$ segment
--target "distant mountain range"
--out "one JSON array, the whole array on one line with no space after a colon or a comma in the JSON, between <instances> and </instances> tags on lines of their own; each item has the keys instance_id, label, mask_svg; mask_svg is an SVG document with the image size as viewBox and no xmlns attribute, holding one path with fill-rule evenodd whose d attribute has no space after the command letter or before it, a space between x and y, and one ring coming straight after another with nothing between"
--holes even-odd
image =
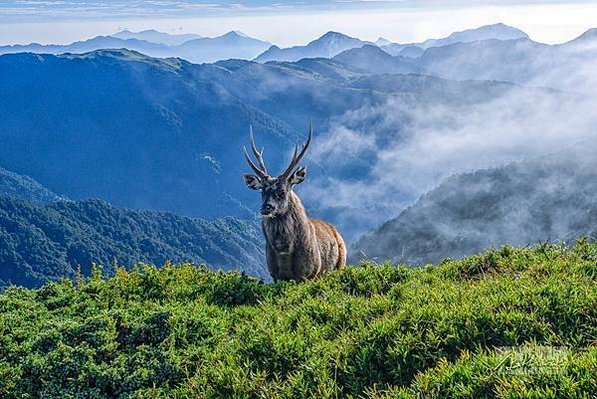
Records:
<instances>
[{"instance_id":1,"label":"distant mountain range","mask_svg":"<svg viewBox=\"0 0 597 399\"><path fill-rule=\"evenodd\" d=\"M521 85L552 88L561 90L594 92L597 87L597 77L593 72L597 55L597 29L591 29L572 41L557 45L549 45L533 42L523 31L501 24L455 33L444 39L432 40L417 44L375 46L362 43L332 57L318 54L317 58L330 58L344 63L348 62L360 73L376 74L389 73L412 73L436 76L451 80L492 80L515 83ZM390 46L400 46L400 51L392 51ZM399 54L392 57L385 56L382 51L389 54Z\"/></svg>"},{"instance_id":2,"label":"distant mountain range","mask_svg":"<svg viewBox=\"0 0 597 399\"><path fill-rule=\"evenodd\" d=\"M402 57L394 57L376 46L366 44L359 48L354 48L343 52L333 57L332 60L344 65L352 71L359 73L379 75L384 74L423 74L424 70L410 62Z\"/></svg>"},{"instance_id":3,"label":"distant mountain range","mask_svg":"<svg viewBox=\"0 0 597 399\"><path fill-rule=\"evenodd\" d=\"M133 39L141 40L169 46L175 46L180 45L190 40L201 39L202 36L195 34L171 34L160 32L156 30L146 30L138 32L132 32L128 30L124 30L111 35L113 37L124 40Z\"/></svg>"},{"instance_id":4,"label":"distant mountain range","mask_svg":"<svg viewBox=\"0 0 597 399\"><path fill-rule=\"evenodd\" d=\"M426 48L446 46L455 43L465 43L490 39L507 40L528 37L523 31L501 24L497 24L454 33L446 38L411 44L395 44L384 39L371 43L336 32L329 32L305 45L286 48L280 48L267 42L252 38L238 31L233 31L218 37L208 38L195 34L169 34L153 30L134 32L124 30L108 36L100 36L66 45L45 45L37 44L0 46L0 54L10 54L24 52L30 52L48 54L58 54L69 53L78 54L105 49L126 49L139 52L154 57L178 57L194 63L207 63L230 59L238 59L253 60L259 62L278 61L295 62L305 58L331 58L347 50L363 47L364 45L378 46L391 55L399 55L409 57L419 57Z\"/></svg>"},{"instance_id":5,"label":"distant mountain range","mask_svg":"<svg viewBox=\"0 0 597 399\"><path fill-rule=\"evenodd\" d=\"M597 140L580 143L560 152L535 159L510 164L502 167L461 174L449 178L398 215L358 241L350 252L354 260L363 257L419 265L438 262L447 257L458 258L492 247L498 247L505 244L520 245L532 245L549 241L553 242L564 241L569 243L581 236L597 238Z\"/></svg>"},{"instance_id":6,"label":"distant mountain range","mask_svg":"<svg viewBox=\"0 0 597 399\"><path fill-rule=\"evenodd\" d=\"M249 37L241 32L233 31L217 37L209 38L194 34L169 34L153 30L134 32L126 30L107 36L100 36L66 45L45 45L37 44L0 46L0 55L27 52L43 54L61 54L65 53L80 54L97 50L114 49L126 49L159 58L176 57L195 63L210 63L231 59L254 60L261 63L273 61L284 62L295 62L309 58L332 58L343 52L365 46L377 46L390 55L399 56L400 61L414 63L417 71L449 78L462 79L503 77L508 81L518 81L522 78L514 73L521 64L527 65L538 54L543 57L540 47L547 49L545 59L539 58L544 65L563 46L549 46L532 42L526 33L516 28L501 23L453 33L442 39L430 39L417 43L393 43L386 39L380 38L374 43L331 31L305 45L286 48L281 48L270 43ZM589 31L580 37L564 45L568 49L579 48L582 43L595 41L594 35ZM503 56L505 51L511 59L510 74L496 60ZM460 60L476 52L479 59L474 65L461 65ZM482 70L485 75L477 75ZM504 51L499 46L507 47Z\"/></svg>"},{"instance_id":7,"label":"distant mountain range","mask_svg":"<svg viewBox=\"0 0 597 399\"><path fill-rule=\"evenodd\" d=\"M528 85L549 87L564 90L593 92L597 87L597 79L593 73L597 56L597 35L590 30L575 40L559 45L545 45L525 38L512 40L488 40L466 43L457 43L449 46L430 48L412 62L430 74L454 80L465 80L469 79L505 81Z\"/></svg>"},{"instance_id":8,"label":"distant mountain range","mask_svg":"<svg viewBox=\"0 0 597 399\"><path fill-rule=\"evenodd\" d=\"M420 43L397 44L380 37L375 43L367 42L336 32L329 32L306 45L287 48L272 47L255 59L259 62L278 61L287 61L292 62L307 58L331 58L347 50L359 48L366 45L377 46L391 55L398 55L411 58L417 58L428 48L445 46L456 43L467 43L492 39L499 40L510 40L524 38L528 39L528 35L519 29L501 23L453 33L446 38L438 39L430 39Z\"/></svg>"},{"instance_id":9,"label":"distant mountain range","mask_svg":"<svg viewBox=\"0 0 597 399\"><path fill-rule=\"evenodd\" d=\"M204 38L198 35L189 34L183 35L171 35L151 30L137 33L122 31L110 36L98 36L88 40L76 42L68 45L43 45L39 44L0 46L0 54L10 54L26 52L49 54L61 54L65 53L80 54L97 50L108 49L126 49L139 52L150 56L162 58L169 57L178 57L194 63L208 63L230 58L245 59L252 59L270 47L270 43L251 38L239 32L231 32L215 38Z\"/></svg>"},{"instance_id":10,"label":"distant mountain range","mask_svg":"<svg viewBox=\"0 0 597 399\"><path fill-rule=\"evenodd\" d=\"M378 43L384 50L393 55L398 55L416 58L425 50L429 48L446 46L457 43L469 43L479 41L495 39L496 40L502 40L529 39L528 35L524 32L516 28L501 23L492 25L488 25L473 29L469 29L459 32L455 32L444 38L438 39L429 39L419 43L400 44L394 43L389 43L385 39Z\"/></svg>"},{"instance_id":11,"label":"distant mountain range","mask_svg":"<svg viewBox=\"0 0 597 399\"><path fill-rule=\"evenodd\" d=\"M278 61L294 62L306 58L331 58L339 54L344 51L355 48L361 47L367 43L355 38L336 32L328 32L319 38L311 42L304 46L296 46L288 48L280 48L276 46L272 46L265 52L257 57L255 61L259 62Z\"/></svg>"},{"instance_id":12,"label":"distant mountain range","mask_svg":"<svg viewBox=\"0 0 597 399\"><path fill-rule=\"evenodd\" d=\"M254 58L272 45L271 43L258 40L247 36L238 32L230 32L224 35L214 38L203 38L191 40L172 48L168 55L171 57L178 57L196 63L215 62L220 60L233 59L244 59L249 60Z\"/></svg>"}]
</instances>

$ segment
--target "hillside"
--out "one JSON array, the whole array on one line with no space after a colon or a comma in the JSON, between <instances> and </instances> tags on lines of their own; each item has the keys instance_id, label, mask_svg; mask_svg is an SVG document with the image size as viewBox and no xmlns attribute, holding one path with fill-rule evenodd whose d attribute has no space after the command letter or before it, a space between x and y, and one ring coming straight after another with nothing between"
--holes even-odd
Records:
<instances>
[{"instance_id":1,"label":"hillside","mask_svg":"<svg viewBox=\"0 0 597 399\"><path fill-rule=\"evenodd\" d=\"M215 66L203 67L172 59L160 60L125 51L101 51L80 56L62 56L21 54L0 56L0 137L3 142L0 151L2 166L16 173L30 176L51 190L73 199L101 198L117 206L172 211L190 216L211 217L236 216L252 218L255 212L245 205L255 197L243 186L241 176L245 167L241 149L247 140L249 123L253 123L255 131L269 142L270 159L274 162L286 155L275 149L288 149L298 134L286 124L240 100L218 82L229 73Z\"/></svg>"},{"instance_id":2,"label":"hillside","mask_svg":"<svg viewBox=\"0 0 597 399\"><path fill-rule=\"evenodd\" d=\"M320 151L333 136L338 125L362 132L379 145L398 144L411 133L403 134L408 125L419 126L418 119L409 113L436 107L455 115L517 88L513 85L491 82L452 82L428 76L374 74L388 71L408 72L403 65L380 51L374 52L384 63L375 65L375 70L362 72L371 48L365 48L362 55L351 60L339 56L342 62L320 59L289 63L259 63L235 60L203 65L194 65L178 59L157 59L124 50L62 56L23 54L0 56L0 146L0 165L14 172L30 176L52 191L74 200L100 198L121 207L170 211L188 216L209 218L229 216L253 218L258 208L258 196L246 188L240 176L248 170L241 151L248 140L248 126L252 122L258 143L265 148L267 161L273 173L282 170L293 144L303 139L311 118L315 126L315 142L305 161L310 169L309 184L302 188L305 202L316 217L326 216L330 208L342 208L342 214L362 215L363 204L333 200L331 204L316 195L329 185L356 176L366 179L378 162L377 154L358 152L340 162ZM396 214L398 199L412 201L420 192L407 192L397 184L394 196L379 195L374 219L357 224L343 219L334 220L351 239ZM384 111L384 104L398 107L396 111Z\"/></svg>"},{"instance_id":3,"label":"hillside","mask_svg":"<svg viewBox=\"0 0 597 399\"><path fill-rule=\"evenodd\" d=\"M530 82L547 69L552 70L562 62L574 62L570 59L561 60L558 56L557 47L535 42L527 38L511 40L486 40L467 43L456 43L448 46L429 48L414 62L421 68L436 76L452 79L464 80L469 79L499 80L523 84Z\"/></svg>"},{"instance_id":4,"label":"hillside","mask_svg":"<svg viewBox=\"0 0 597 399\"><path fill-rule=\"evenodd\" d=\"M79 264L84 275L90 275L92 263L102 264L107 273L112 273L115 260L120 266L129 267L141 261L150 262L161 266L168 260L176 262L189 261L197 263L206 263L213 268L222 268L226 270L241 268L249 275L267 277L265 266L261 233L257 224L230 218L211 221L187 218L166 213L120 209L98 200L76 201L61 201L46 205L0 195L0 287L10 284L29 286L38 286L49 280L75 277Z\"/></svg>"},{"instance_id":5,"label":"hillside","mask_svg":"<svg viewBox=\"0 0 597 399\"><path fill-rule=\"evenodd\" d=\"M419 199L415 204L401 212L397 217L385 223L372 233L361 238L352 249L352 258L390 259L411 264L422 264L439 261L447 256L457 258L480 251L485 248L507 244L530 245L547 241L570 241L582 236L597 238L597 160L594 155L597 150L597 140L582 143L548 156L510 164L502 167L477 171L453 176Z\"/></svg>"},{"instance_id":6,"label":"hillside","mask_svg":"<svg viewBox=\"0 0 597 399\"><path fill-rule=\"evenodd\" d=\"M28 177L14 173L0 167L0 195L5 195L43 203L48 203L57 201L61 199L60 197L46 188L36 181Z\"/></svg>"},{"instance_id":7,"label":"hillside","mask_svg":"<svg viewBox=\"0 0 597 399\"><path fill-rule=\"evenodd\" d=\"M331 59L346 66L350 69L356 72L375 74L421 74L423 71L411 63L403 61L401 57L393 57L378 47L371 45L366 45L359 48L350 49L339 54Z\"/></svg>"},{"instance_id":8,"label":"hillside","mask_svg":"<svg viewBox=\"0 0 597 399\"><path fill-rule=\"evenodd\" d=\"M571 249L549 245L520 249L506 248L427 268L413 269L388 265L351 267L322 279L301 284L287 283L265 284L241 275L215 273L188 265L164 267L141 266L130 272L118 270L115 277L104 281L97 271L89 281L51 283L36 291L13 287L0 296L0 396L7 399L27 397L162 398L421 398L591 398L596 390L597 348L594 344L597 333L597 245L580 241Z\"/></svg>"}]
</instances>

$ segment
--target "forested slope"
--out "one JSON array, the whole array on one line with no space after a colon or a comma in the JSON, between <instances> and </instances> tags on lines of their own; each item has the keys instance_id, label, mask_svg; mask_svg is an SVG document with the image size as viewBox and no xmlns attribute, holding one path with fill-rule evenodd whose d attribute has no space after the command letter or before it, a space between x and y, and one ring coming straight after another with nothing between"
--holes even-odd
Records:
<instances>
[{"instance_id":1,"label":"forested slope","mask_svg":"<svg viewBox=\"0 0 597 399\"><path fill-rule=\"evenodd\" d=\"M363 237L352 248L351 254L353 258L374 258L382 261L389 259L414 265L437 262L446 257L457 258L480 251L485 248L507 244L528 245L549 241L572 241L583 236L597 239L597 157L597 141L592 140L577 144L554 154L511 164L502 167L476 171L453 176L423 196L414 204L370 234Z\"/></svg>"},{"instance_id":2,"label":"forested slope","mask_svg":"<svg viewBox=\"0 0 597 399\"><path fill-rule=\"evenodd\" d=\"M102 264L106 272L111 272L115 262L128 268L141 261L162 265L168 260L175 262L186 261L209 264L212 268L241 269L250 275L266 277L261 233L256 223L227 218L210 221L195 219L154 211L136 211L116 208L101 200L73 201L61 201L46 205L6 196L0 196L0 285L14 284L36 286L48 280L63 278L74 278L79 265L84 276L89 274L93 263Z\"/></svg>"}]
</instances>

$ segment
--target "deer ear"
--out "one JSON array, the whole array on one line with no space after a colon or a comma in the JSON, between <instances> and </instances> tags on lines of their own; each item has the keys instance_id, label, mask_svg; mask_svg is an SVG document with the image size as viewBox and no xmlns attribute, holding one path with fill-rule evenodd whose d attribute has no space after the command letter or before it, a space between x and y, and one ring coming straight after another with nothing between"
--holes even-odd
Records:
<instances>
[{"instance_id":1,"label":"deer ear","mask_svg":"<svg viewBox=\"0 0 597 399\"><path fill-rule=\"evenodd\" d=\"M301 183L305 180L306 176L306 167L304 166L298 169L293 173L289 179L289 183L292 185L296 185Z\"/></svg>"},{"instance_id":2,"label":"deer ear","mask_svg":"<svg viewBox=\"0 0 597 399\"><path fill-rule=\"evenodd\" d=\"M245 183L246 184L248 188L255 190L260 190L262 187L262 182L257 176L250 174L247 173L243 175Z\"/></svg>"}]
</instances>

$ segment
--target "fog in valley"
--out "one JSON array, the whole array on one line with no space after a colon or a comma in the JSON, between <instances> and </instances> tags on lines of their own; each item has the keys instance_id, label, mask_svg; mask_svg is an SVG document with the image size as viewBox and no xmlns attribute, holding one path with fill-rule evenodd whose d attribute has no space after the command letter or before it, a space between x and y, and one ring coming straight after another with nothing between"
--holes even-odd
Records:
<instances>
[{"instance_id":1,"label":"fog in valley","mask_svg":"<svg viewBox=\"0 0 597 399\"><path fill-rule=\"evenodd\" d=\"M328 130L317 138L317 145L312 157L323 165L324 170L335 171L314 181L302 191L308 199L324 207L344 210L333 214L339 218L346 218L347 223L360 223L362 228L371 228L396 215L406 206L415 202L419 196L436 186L445 178L458 173L502 165L555 152L597 136L597 80L591 71L597 70L597 57L590 51L595 49L588 44L557 52L566 55L564 59L551 59L557 67L529 65L527 69L533 72L526 83L506 84L492 96L475 101L464 100L460 103L448 103L432 100L413 107L406 95L396 95L379 104L367 105L355 111L350 111L332 121ZM460 58L459 63L463 65L475 65L478 60ZM494 59L495 75L499 75L499 68L509 67ZM594 167L597 160L595 156L595 163L584 163L582 167ZM346 171L345 178L337 178L342 171Z\"/></svg>"}]
</instances>

